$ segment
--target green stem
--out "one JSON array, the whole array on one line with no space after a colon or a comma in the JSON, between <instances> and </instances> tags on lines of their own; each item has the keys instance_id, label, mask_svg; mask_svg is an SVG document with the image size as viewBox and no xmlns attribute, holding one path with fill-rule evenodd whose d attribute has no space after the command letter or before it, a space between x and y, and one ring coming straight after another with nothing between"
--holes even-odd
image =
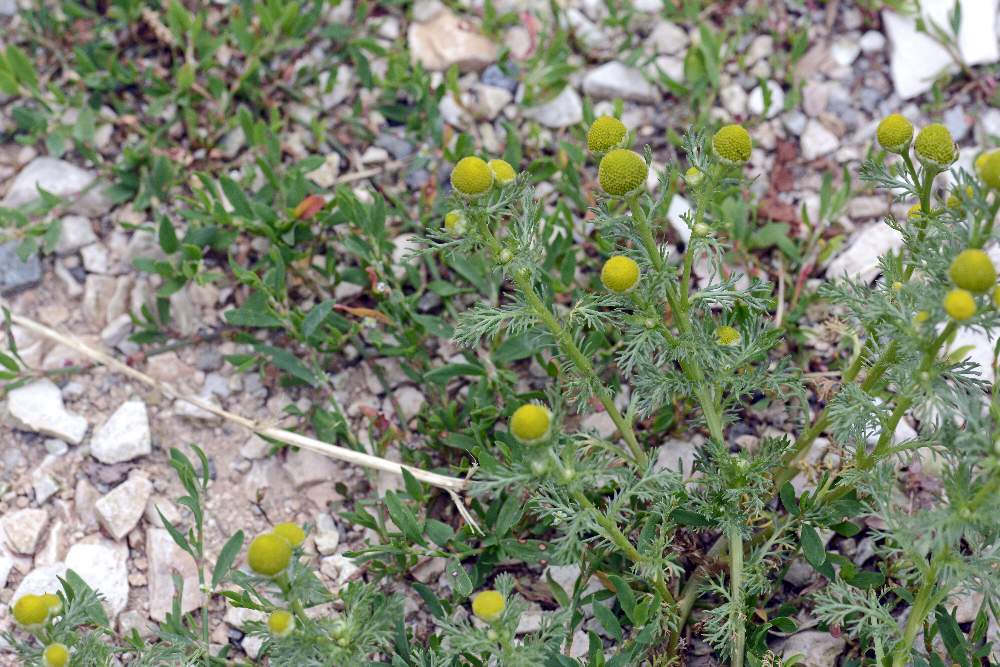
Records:
<instances>
[{"instance_id":1,"label":"green stem","mask_svg":"<svg viewBox=\"0 0 1000 667\"><path fill-rule=\"evenodd\" d=\"M744 605L742 585L743 575L743 550L742 535L738 527L728 530L730 547L730 602L733 606L731 614L730 622L734 630L734 645L731 654L733 667L743 667L744 657L745 631Z\"/></svg>"},{"instance_id":2,"label":"green stem","mask_svg":"<svg viewBox=\"0 0 1000 667\"><path fill-rule=\"evenodd\" d=\"M936 576L937 566L936 557L930 562L930 568L918 592L905 627L903 638L893 651L893 658L892 667L904 667L911 664L911 657L912 647L917 635L920 631L928 614L930 613L932 605L932 597L936 583Z\"/></svg>"},{"instance_id":3,"label":"green stem","mask_svg":"<svg viewBox=\"0 0 1000 667\"><path fill-rule=\"evenodd\" d=\"M664 268L664 262L657 246L645 212L639 202L637 196L633 196L629 200L628 204L631 211L634 225L639 233L640 239L653 267L657 273L662 273Z\"/></svg>"},{"instance_id":4,"label":"green stem","mask_svg":"<svg viewBox=\"0 0 1000 667\"><path fill-rule=\"evenodd\" d=\"M600 511L582 491L577 489L572 492L573 497L591 514L594 519L606 532L610 540L616 545L623 555L635 564L641 566L645 560L613 520ZM661 571L658 572L652 583L654 588L664 602L674 604L674 598L667 587Z\"/></svg>"},{"instance_id":5,"label":"green stem","mask_svg":"<svg viewBox=\"0 0 1000 667\"><path fill-rule=\"evenodd\" d=\"M590 383L596 396L622 435L631 454L630 458L637 467L644 469L648 462L648 458L639 444L631 424L619 411L607 389L598 377L591 363L578 347L572 337L558 321L536 292L528 272L517 272L515 280L530 307L549 330L562 350L571 360L580 372Z\"/></svg>"},{"instance_id":6,"label":"green stem","mask_svg":"<svg viewBox=\"0 0 1000 667\"><path fill-rule=\"evenodd\" d=\"M870 469L887 454L891 447L892 440L897 426L913 403L913 398L909 396L902 396L898 402L882 432L870 456L865 453L863 448L858 449L856 455L859 469ZM925 351L921 364L916 372L918 378L929 371L936 360L940 349L958 327L954 321L950 321L938 336Z\"/></svg>"}]
</instances>

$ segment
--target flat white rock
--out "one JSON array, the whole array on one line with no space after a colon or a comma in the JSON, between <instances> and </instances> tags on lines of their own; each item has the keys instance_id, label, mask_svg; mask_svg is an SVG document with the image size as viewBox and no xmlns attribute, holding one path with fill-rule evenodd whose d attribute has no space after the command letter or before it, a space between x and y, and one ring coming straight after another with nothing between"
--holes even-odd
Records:
<instances>
[{"instance_id":1,"label":"flat white rock","mask_svg":"<svg viewBox=\"0 0 1000 667\"><path fill-rule=\"evenodd\" d=\"M818 120L810 119L800 140L803 158L807 160L813 160L830 154L839 146L839 139Z\"/></svg>"},{"instance_id":2,"label":"flat white rock","mask_svg":"<svg viewBox=\"0 0 1000 667\"><path fill-rule=\"evenodd\" d=\"M167 614L171 609L175 593L173 575L178 573L183 583L183 595L181 601L182 613L190 612L200 607L202 603L202 597L199 591L197 566L191 556L178 547L164 528L147 528L146 551L149 562L148 579L149 601L149 614L152 619L161 622L165 620Z\"/></svg>"},{"instance_id":3,"label":"flat white rock","mask_svg":"<svg viewBox=\"0 0 1000 667\"><path fill-rule=\"evenodd\" d=\"M535 121L548 128L558 129L575 125L583 121L583 107L581 98L572 86L567 85L556 97L542 104L522 109L522 114L527 118Z\"/></svg>"},{"instance_id":4,"label":"flat white rock","mask_svg":"<svg viewBox=\"0 0 1000 667\"><path fill-rule=\"evenodd\" d=\"M126 545L118 544L105 540L92 543L77 543L70 548L65 559L66 568L75 572L97 593L101 596L105 610L112 619L124 610L128 604L129 588L127 560L129 551Z\"/></svg>"},{"instance_id":5,"label":"flat white rock","mask_svg":"<svg viewBox=\"0 0 1000 667\"><path fill-rule=\"evenodd\" d=\"M112 203L102 194L99 186L92 187L82 196L76 197L93 184L96 178L95 173L62 160L46 156L41 156L34 159L16 176L7 194L0 204L1 207L14 208L30 204L40 199L38 187L51 194L68 199L68 210L81 215L101 215L110 210Z\"/></svg>"},{"instance_id":6,"label":"flat white rock","mask_svg":"<svg viewBox=\"0 0 1000 667\"><path fill-rule=\"evenodd\" d=\"M827 632L809 631L793 635L785 641L782 650L782 658L789 658L795 655L805 656L801 663L810 667L834 667L837 663L837 659L845 649L846 643L843 638L834 637Z\"/></svg>"},{"instance_id":7,"label":"flat white rock","mask_svg":"<svg viewBox=\"0 0 1000 667\"><path fill-rule=\"evenodd\" d=\"M11 606L24 595L41 595L49 593L56 593L61 591L60 577L64 578L66 574L66 567L64 563L60 562L54 564L35 568L22 580L11 599Z\"/></svg>"},{"instance_id":8,"label":"flat white rock","mask_svg":"<svg viewBox=\"0 0 1000 667\"><path fill-rule=\"evenodd\" d=\"M36 432L55 437L72 444L80 444L88 428L87 420L83 417L70 412L65 409L60 389L48 379L42 379L15 389L8 394L7 408L16 426L25 430Z\"/></svg>"},{"instance_id":9,"label":"flat white rock","mask_svg":"<svg viewBox=\"0 0 1000 667\"><path fill-rule=\"evenodd\" d=\"M585 76L583 82L583 89L585 93L596 99L613 99L618 98L643 103L654 103L660 99L660 95L655 86L644 77L641 71L617 61L611 61L588 72Z\"/></svg>"},{"instance_id":10,"label":"flat white rock","mask_svg":"<svg viewBox=\"0 0 1000 667\"><path fill-rule=\"evenodd\" d=\"M887 252L897 250L901 247L903 242L900 233L881 222L877 222L867 226L854 236L846 246L827 266L826 276L833 279L845 277L870 282L880 273L879 257Z\"/></svg>"},{"instance_id":11,"label":"flat white rock","mask_svg":"<svg viewBox=\"0 0 1000 667\"><path fill-rule=\"evenodd\" d=\"M901 15L886 9L882 14L884 26L891 44L890 71L896 93L902 99L910 99L930 90L936 77L945 71L955 71L957 67L947 51L936 40L916 30L916 17ZM958 37L958 48L966 64L972 65L996 62L1000 57L996 32L997 0L961 0L962 21ZM946 30L950 30L948 16L954 5L954 0L923 0L921 7L925 21L933 21Z\"/></svg>"},{"instance_id":12,"label":"flat white rock","mask_svg":"<svg viewBox=\"0 0 1000 667\"><path fill-rule=\"evenodd\" d=\"M147 504L152 492L152 483L145 477L136 475L123 482L95 502L95 510L99 522L115 540L122 540L138 523L146 509Z\"/></svg>"},{"instance_id":13,"label":"flat white rock","mask_svg":"<svg viewBox=\"0 0 1000 667\"><path fill-rule=\"evenodd\" d=\"M103 425L96 429L91 441L91 453L99 461L106 464L113 464L128 461L152 452L151 435L146 404L140 400L133 399L122 404Z\"/></svg>"},{"instance_id":14,"label":"flat white rock","mask_svg":"<svg viewBox=\"0 0 1000 667\"><path fill-rule=\"evenodd\" d=\"M9 547L15 552L26 555L33 555L37 549L40 540L48 521L48 513L41 509L26 508L5 514L0 522L3 528Z\"/></svg>"}]
</instances>

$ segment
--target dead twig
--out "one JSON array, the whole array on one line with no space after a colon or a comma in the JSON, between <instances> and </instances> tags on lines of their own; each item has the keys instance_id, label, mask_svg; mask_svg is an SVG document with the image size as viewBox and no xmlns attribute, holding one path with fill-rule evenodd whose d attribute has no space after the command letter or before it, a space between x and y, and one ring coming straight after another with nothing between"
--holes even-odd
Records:
<instances>
[{"instance_id":1,"label":"dead twig","mask_svg":"<svg viewBox=\"0 0 1000 667\"><path fill-rule=\"evenodd\" d=\"M305 449L348 463L379 471L402 476L404 470L420 481L444 490L448 493L464 520L476 531L482 532L478 525L465 506L461 493L467 490L470 484L469 480L448 476L401 464L397 462L331 444L287 430L268 426L221 408L199 397L184 394L169 384L156 379L81 341L73 336L58 332L29 318L11 313L10 319L15 324L84 355L91 360L154 388L168 397L188 403L228 421L239 424L263 437Z\"/></svg>"}]
</instances>

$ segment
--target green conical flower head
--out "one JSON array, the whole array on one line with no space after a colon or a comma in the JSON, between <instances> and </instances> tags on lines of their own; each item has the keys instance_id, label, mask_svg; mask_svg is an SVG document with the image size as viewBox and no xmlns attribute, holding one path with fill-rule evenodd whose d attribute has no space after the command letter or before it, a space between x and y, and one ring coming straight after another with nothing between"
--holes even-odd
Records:
<instances>
[{"instance_id":1,"label":"green conical flower head","mask_svg":"<svg viewBox=\"0 0 1000 667\"><path fill-rule=\"evenodd\" d=\"M983 157L979 171L982 181L988 187L994 190L1000 190L1000 150L995 150L987 154ZM979 160L976 164L979 165Z\"/></svg>"},{"instance_id":2,"label":"green conical flower head","mask_svg":"<svg viewBox=\"0 0 1000 667\"><path fill-rule=\"evenodd\" d=\"M648 172L648 167L642 156L633 151L625 149L615 149L606 154L600 162L598 176L601 187L608 194L614 196L625 196L639 190L645 183Z\"/></svg>"},{"instance_id":3,"label":"green conical flower head","mask_svg":"<svg viewBox=\"0 0 1000 667\"><path fill-rule=\"evenodd\" d=\"M469 197L477 197L485 193L492 187L494 180L494 175L488 164L480 158L474 156L470 156L462 159L457 163L451 174L450 180L453 188L458 192Z\"/></svg>"},{"instance_id":4,"label":"green conical flower head","mask_svg":"<svg viewBox=\"0 0 1000 667\"><path fill-rule=\"evenodd\" d=\"M611 116L601 116L590 126L587 137L588 148L592 153L602 154L612 149L621 147L627 136L627 128L620 120Z\"/></svg>"},{"instance_id":5,"label":"green conical flower head","mask_svg":"<svg viewBox=\"0 0 1000 667\"><path fill-rule=\"evenodd\" d=\"M932 124L923 128L918 134L914 143L914 150L918 159L927 167L939 170L947 169L954 161L956 157L956 149L951 133L943 124Z\"/></svg>"},{"instance_id":6,"label":"green conical flower head","mask_svg":"<svg viewBox=\"0 0 1000 667\"><path fill-rule=\"evenodd\" d=\"M885 150L895 153L901 153L906 150L913 138L914 128L911 122L900 114L891 114L881 121L877 129L877 138L880 144Z\"/></svg>"},{"instance_id":7,"label":"green conical flower head","mask_svg":"<svg viewBox=\"0 0 1000 667\"><path fill-rule=\"evenodd\" d=\"M713 150L718 159L724 163L733 166L739 166L749 161L752 151L752 140L747 130L740 125L732 124L723 127L715 133L712 139Z\"/></svg>"},{"instance_id":8,"label":"green conical flower head","mask_svg":"<svg viewBox=\"0 0 1000 667\"><path fill-rule=\"evenodd\" d=\"M949 269L949 277L957 287L977 293L985 292L995 285L997 278L996 270L988 254L984 250L972 248L962 251L953 261Z\"/></svg>"}]
</instances>

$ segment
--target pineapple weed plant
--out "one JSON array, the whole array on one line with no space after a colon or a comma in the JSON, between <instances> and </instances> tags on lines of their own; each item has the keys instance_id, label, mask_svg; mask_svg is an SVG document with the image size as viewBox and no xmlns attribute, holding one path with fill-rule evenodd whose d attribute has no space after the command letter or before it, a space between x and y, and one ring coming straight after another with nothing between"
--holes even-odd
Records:
<instances>
[{"instance_id":1,"label":"pineapple weed plant","mask_svg":"<svg viewBox=\"0 0 1000 667\"><path fill-rule=\"evenodd\" d=\"M781 596L781 577L799 555L829 581L806 600L822 628L857 641L852 665L979 665L991 651L986 634L994 608L1000 447L992 436L1000 404L962 349L947 351L960 328L992 331L997 325L1000 289L986 246L1000 202L1000 150L977 157L975 175L957 171L950 191L935 189L935 177L953 165L958 151L945 127L933 124L916 133L907 119L894 114L880 124L877 138L884 152L862 166L863 179L914 205L904 220L885 220L903 236L903 249L881 258L882 280L875 286L848 279L828 281L818 291L860 343L842 351L840 383L823 404L811 404L802 372L787 359L785 331L773 323L773 286L728 272L723 265L733 231L725 203L743 195L742 166L751 158L752 138L740 125L684 138L688 167L673 166L661 173L656 197L647 194L651 156L631 150L633 136L616 118L598 117L589 128L586 145L599 167L592 221L607 259L582 298L568 305L556 298L575 277L575 263L554 274L546 247L566 242L546 226L529 177L501 159L460 158L452 173L453 207L425 237L418 258L438 256L484 290L487 301L458 314L453 339L466 346L517 344L551 353L548 390L515 396L477 417L492 416L497 427L460 441L475 461L471 506L489 534L432 517L431 493L407 474L404 491L386 493L383 512L348 512L345 517L373 530L382 540L352 554L376 578L403 574L427 556L449 558L447 595L413 582L437 628L428 638L408 634L398 596L386 595L376 583L351 582L333 594L322 585L303 546L308 527L282 523L248 541L240 531L208 562L201 505L209 487L208 461L199 449L197 466L178 450L170 452L194 523L187 533L163 519L175 542L196 560L201 590L261 614L245 630L264 639L261 653L275 664L384 665L677 665L691 637L701 637L730 665L779 665L766 641L798 629L795 603ZM60 591L18 599L11 613L22 631L6 638L29 665L105 664L117 653L133 664L230 664L229 648L211 647L208 610L183 615L179 600L151 644L134 634L115 640L97 595L70 571ZM265 295L278 289L286 271L271 269L262 278L233 264L230 268L259 291L227 318L231 326L285 328L303 345L321 328L338 331L331 303L318 304L304 320ZM580 576L569 591L548 576L546 597L557 604L533 633L515 633L527 605L522 585L503 569L539 561L580 566ZM801 426L795 438L769 437L750 449L735 446L726 429L769 399L797 406ZM708 434L691 471L655 465L647 430L662 419ZM352 248L375 264L386 261L378 208L339 192L336 213L363 228L374 243L357 239ZM898 468L919 459L939 471L942 487L931 501L915 507L898 492ZM823 433L840 447L844 461L799 495L791 481ZM863 516L877 517L870 532L878 559L865 570L825 546L824 535L856 536ZM683 218L692 233L681 258L660 242L671 198L681 180L695 205ZM323 384L314 362L328 352L318 343L310 366L248 336L243 340L306 384ZM611 439L566 428L567 415L604 410L616 429ZM205 182L192 201L191 220L225 217L214 184ZM972 628L961 628L949 604L950 595L985 593ZM274 181L274 196L309 203L298 170L284 184ZM231 181L222 186L238 215L251 220L258 209ZM589 644L584 659L566 657L574 633L584 626ZM897 427L908 413L920 424L916 437L897 442ZM317 431L343 435L345 422L313 417ZM181 246L168 224L160 224L160 242L168 252ZM699 286L694 267L707 265L713 278ZM478 370L472 363L448 371L446 380ZM271 254L273 266L293 271L280 254ZM461 433L460 419L436 427ZM3 365L16 371L16 351ZM469 391L491 393L482 382Z\"/></svg>"}]
</instances>

